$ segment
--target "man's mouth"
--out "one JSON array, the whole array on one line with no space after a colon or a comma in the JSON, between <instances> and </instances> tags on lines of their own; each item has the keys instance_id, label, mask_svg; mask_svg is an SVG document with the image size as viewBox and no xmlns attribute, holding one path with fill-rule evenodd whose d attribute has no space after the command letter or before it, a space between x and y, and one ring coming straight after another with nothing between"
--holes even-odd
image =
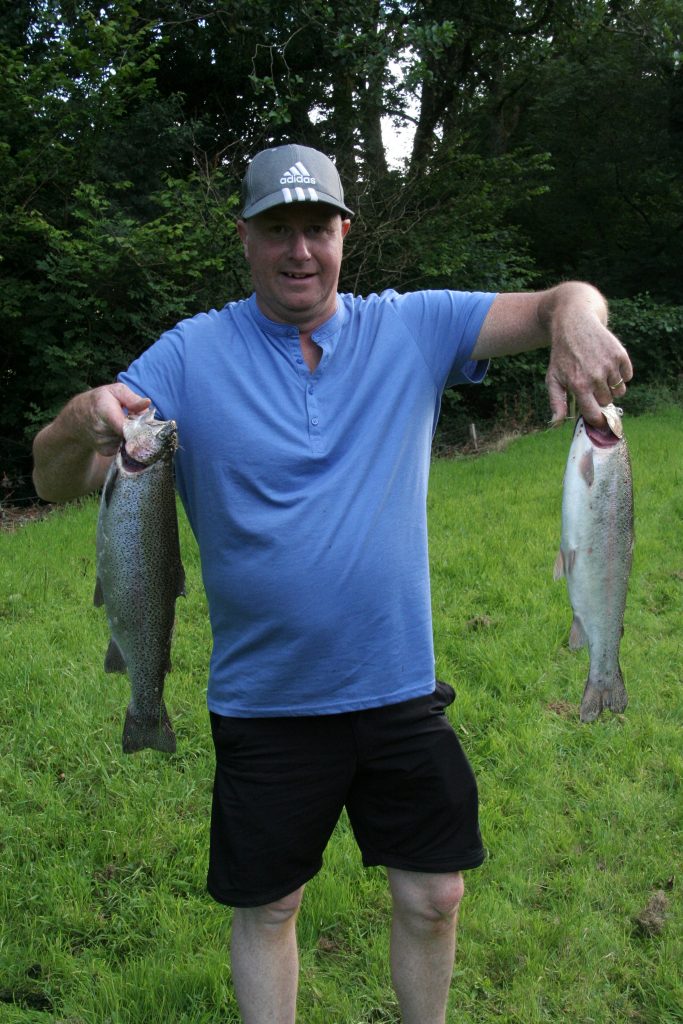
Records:
<instances>
[{"instance_id":1,"label":"man's mouth","mask_svg":"<svg viewBox=\"0 0 683 1024\"><path fill-rule=\"evenodd\" d=\"M290 279L297 280L306 280L316 275L312 273L307 273L303 272L299 273L291 272L283 272L283 275Z\"/></svg>"}]
</instances>

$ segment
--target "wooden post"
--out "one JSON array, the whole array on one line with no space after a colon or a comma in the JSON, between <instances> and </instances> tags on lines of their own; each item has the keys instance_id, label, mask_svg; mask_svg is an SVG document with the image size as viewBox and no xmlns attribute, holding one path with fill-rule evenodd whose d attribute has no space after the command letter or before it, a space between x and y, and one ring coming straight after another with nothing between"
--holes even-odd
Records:
<instances>
[{"instance_id":1,"label":"wooden post","mask_svg":"<svg viewBox=\"0 0 683 1024\"><path fill-rule=\"evenodd\" d=\"M475 450L478 450L478 444L477 433L476 428L474 423L472 422L469 428L470 436Z\"/></svg>"}]
</instances>

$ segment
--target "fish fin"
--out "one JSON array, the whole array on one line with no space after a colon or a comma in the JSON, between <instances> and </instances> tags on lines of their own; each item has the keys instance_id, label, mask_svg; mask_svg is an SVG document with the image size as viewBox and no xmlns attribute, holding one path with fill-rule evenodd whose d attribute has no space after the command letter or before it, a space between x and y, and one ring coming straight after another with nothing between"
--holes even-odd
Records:
<instances>
[{"instance_id":1,"label":"fish fin","mask_svg":"<svg viewBox=\"0 0 683 1024\"><path fill-rule=\"evenodd\" d=\"M178 571L177 591L176 596L186 596L186 576L184 566L180 563Z\"/></svg>"},{"instance_id":2,"label":"fish fin","mask_svg":"<svg viewBox=\"0 0 683 1024\"><path fill-rule=\"evenodd\" d=\"M147 748L159 750L166 753L174 753L176 749L176 737L169 718L165 705L162 700L158 719L150 721L136 718L129 705L127 710L123 733L122 744L123 752L127 754L133 753Z\"/></svg>"},{"instance_id":3,"label":"fish fin","mask_svg":"<svg viewBox=\"0 0 683 1024\"><path fill-rule=\"evenodd\" d=\"M569 639L569 648L573 651L579 650L587 644L587 637L581 620L575 615L573 619Z\"/></svg>"},{"instance_id":4,"label":"fish fin","mask_svg":"<svg viewBox=\"0 0 683 1024\"><path fill-rule=\"evenodd\" d=\"M620 669L618 665L613 677L593 679L590 674L586 684L580 707L580 721L585 722L590 722L595 720L605 708L617 713L623 712L626 708L628 703L628 697Z\"/></svg>"},{"instance_id":5,"label":"fish fin","mask_svg":"<svg viewBox=\"0 0 683 1024\"><path fill-rule=\"evenodd\" d=\"M102 585L99 577L97 577L96 582L94 594L93 601L95 607L101 607L104 603L104 597Z\"/></svg>"},{"instance_id":6,"label":"fish fin","mask_svg":"<svg viewBox=\"0 0 683 1024\"><path fill-rule=\"evenodd\" d=\"M582 454L579 464L579 471L588 486L592 486L594 479L594 468L593 451L591 447Z\"/></svg>"},{"instance_id":7,"label":"fish fin","mask_svg":"<svg viewBox=\"0 0 683 1024\"><path fill-rule=\"evenodd\" d=\"M108 507L110 503L118 475L119 475L116 463L113 463L108 475L105 481L103 495L103 499L106 506Z\"/></svg>"},{"instance_id":8,"label":"fish fin","mask_svg":"<svg viewBox=\"0 0 683 1024\"><path fill-rule=\"evenodd\" d=\"M124 656L114 638L111 638L105 657L104 666L105 673L120 673L125 674L127 671L127 665Z\"/></svg>"},{"instance_id":9,"label":"fish fin","mask_svg":"<svg viewBox=\"0 0 683 1024\"><path fill-rule=\"evenodd\" d=\"M553 578L556 582L565 576L564 558L562 550L560 549L557 555L554 566L553 574Z\"/></svg>"},{"instance_id":10,"label":"fish fin","mask_svg":"<svg viewBox=\"0 0 683 1024\"><path fill-rule=\"evenodd\" d=\"M575 564L577 552L577 548L571 548L565 553L560 549L555 563L554 572L554 579L557 580L563 577L569 577L573 570Z\"/></svg>"}]
</instances>

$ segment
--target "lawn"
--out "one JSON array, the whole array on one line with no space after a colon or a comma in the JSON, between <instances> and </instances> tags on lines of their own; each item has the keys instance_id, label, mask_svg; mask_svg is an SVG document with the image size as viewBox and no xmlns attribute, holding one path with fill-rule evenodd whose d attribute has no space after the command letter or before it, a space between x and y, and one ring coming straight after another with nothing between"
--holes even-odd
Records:
<instances>
[{"instance_id":1,"label":"lawn","mask_svg":"<svg viewBox=\"0 0 683 1024\"><path fill-rule=\"evenodd\" d=\"M621 659L630 702L624 715L605 714L592 726L578 723L578 707L587 671L587 655L566 648L571 616L564 582L553 583L552 570L559 541L562 474L571 436L570 427L517 439L503 451L468 459L434 461L429 501L434 621L438 675L454 685L458 697L448 712L478 775L487 863L468 877L449 1015L452 1024L671 1024L683 1021L683 911L681 907L683 674L683 411L671 409L625 421L635 480L636 544ZM122 755L121 736L128 681L101 671L108 636L103 611L92 606L96 501L89 498L0 537L0 1023L27 1024L210 1024L238 1021L228 965L230 913L212 902L204 889L212 765L204 692L210 641L196 547L183 517L181 527L189 596L180 602L167 699L178 740L178 754ZM302 969L299 1019L306 1024L399 1024L387 966L388 897L382 870L363 871L346 820L340 821L322 871L308 888L299 924Z\"/></svg>"}]
</instances>

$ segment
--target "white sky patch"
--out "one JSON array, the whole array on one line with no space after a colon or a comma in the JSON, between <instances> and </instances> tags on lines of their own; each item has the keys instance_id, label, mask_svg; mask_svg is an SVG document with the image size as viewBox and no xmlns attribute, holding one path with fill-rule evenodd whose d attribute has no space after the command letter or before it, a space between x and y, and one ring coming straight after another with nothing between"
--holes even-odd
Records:
<instances>
[{"instance_id":1,"label":"white sky patch","mask_svg":"<svg viewBox=\"0 0 683 1024\"><path fill-rule=\"evenodd\" d=\"M398 127L395 123L395 119L387 116L381 119L382 138L389 168L399 170L404 169L406 161L410 158L416 126L408 120Z\"/></svg>"},{"instance_id":2,"label":"white sky patch","mask_svg":"<svg viewBox=\"0 0 683 1024\"><path fill-rule=\"evenodd\" d=\"M402 52L400 60L390 61L388 67L393 86L403 87L406 117L387 115L381 119L382 137L389 169L405 170L412 151L413 143L420 106L420 96L406 89L405 70L413 56L413 52L409 49Z\"/></svg>"}]
</instances>

